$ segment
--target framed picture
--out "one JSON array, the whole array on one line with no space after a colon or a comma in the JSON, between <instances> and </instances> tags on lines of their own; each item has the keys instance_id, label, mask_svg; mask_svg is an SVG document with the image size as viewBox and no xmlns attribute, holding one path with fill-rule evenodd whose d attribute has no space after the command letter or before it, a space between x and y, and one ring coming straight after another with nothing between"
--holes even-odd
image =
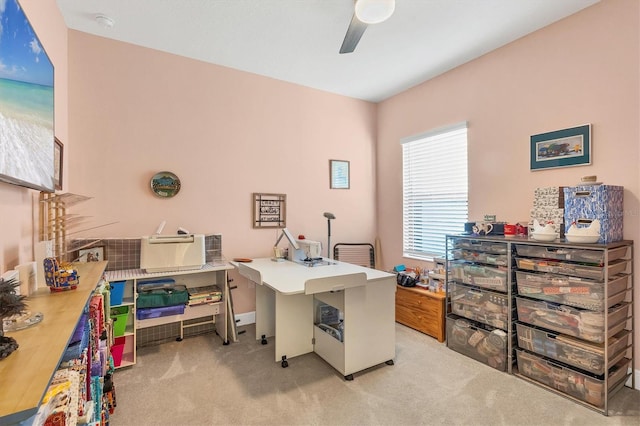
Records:
<instances>
[{"instance_id":1,"label":"framed picture","mask_svg":"<svg viewBox=\"0 0 640 426\"><path fill-rule=\"evenodd\" d=\"M105 260L104 250L104 246L100 246L87 249L83 249L79 250L78 255L78 262L95 262Z\"/></svg>"},{"instance_id":2,"label":"framed picture","mask_svg":"<svg viewBox=\"0 0 640 426\"><path fill-rule=\"evenodd\" d=\"M350 189L350 162L341 160L330 160L330 189Z\"/></svg>"},{"instance_id":3,"label":"framed picture","mask_svg":"<svg viewBox=\"0 0 640 426\"><path fill-rule=\"evenodd\" d=\"M63 145L57 137L55 137L54 156L54 182L56 190L62 190L63 166Z\"/></svg>"},{"instance_id":4,"label":"framed picture","mask_svg":"<svg viewBox=\"0 0 640 426\"><path fill-rule=\"evenodd\" d=\"M550 168L565 167L587 165L591 164L591 124L580 126L531 136L530 147L530 167L532 171Z\"/></svg>"},{"instance_id":5,"label":"framed picture","mask_svg":"<svg viewBox=\"0 0 640 426\"><path fill-rule=\"evenodd\" d=\"M253 228L286 228L286 194L253 193Z\"/></svg>"}]
</instances>

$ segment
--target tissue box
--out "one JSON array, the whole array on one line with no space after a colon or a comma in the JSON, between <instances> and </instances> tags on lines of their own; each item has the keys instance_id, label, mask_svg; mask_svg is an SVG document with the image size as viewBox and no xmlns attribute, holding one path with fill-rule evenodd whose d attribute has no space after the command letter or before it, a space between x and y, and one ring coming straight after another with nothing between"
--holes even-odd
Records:
<instances>
[{"instance_id":1,"label":"tissue box","mask_svg":"<svg viewBox=\"0 0 640 426\"><path fill-rule=\"evenodd\" d=\"M601 225L600 238L598 242L604 244L623 240L623 194L624 190L622 186L602 185L586 185L584 186L568 187L564 189L565 197L565 210L564 215L566 232L575 220L579 227L588 226L593 220L598 219Z\"/></svg>"}]
</instances>

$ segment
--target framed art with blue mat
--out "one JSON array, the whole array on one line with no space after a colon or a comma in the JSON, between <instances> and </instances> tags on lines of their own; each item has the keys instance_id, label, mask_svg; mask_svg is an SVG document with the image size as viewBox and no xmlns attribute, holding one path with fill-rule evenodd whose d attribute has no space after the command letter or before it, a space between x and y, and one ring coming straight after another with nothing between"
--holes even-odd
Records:
<instances>
[{"instance_id":1,"label":"framed art with blue mat","mask_svg":"<svg viewBox=\"0 0 640 426\"><path fill-rule=\"evenodd\" d=\"M530 141L530 169L533 171L551 168L578 166L591 164L591 124L587 124L571 128L544 133L531 136Z\"/></svg>"}]
</instances>

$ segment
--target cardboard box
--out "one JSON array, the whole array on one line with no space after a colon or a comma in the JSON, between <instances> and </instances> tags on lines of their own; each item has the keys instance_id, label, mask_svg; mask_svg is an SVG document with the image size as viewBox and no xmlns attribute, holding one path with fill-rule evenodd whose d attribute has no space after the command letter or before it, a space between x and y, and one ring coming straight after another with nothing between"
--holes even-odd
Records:
<instances>
[{"instance_id":1,"label":"cardboard box","mask_svg":"<svg viewBox=\"0 0 640 426\"><path fill-rule=\"evenodd\" d=\"M564 211L565 227L565 232L568 231L573 222L580 228L589 226L592 221L598 219L600 223L600 239L598 243L604 244L623 240L623 200L624 190L622 186L602 185L587 185L585 186L568 187L564 189L565 195L565 207Z\"/></svg>"}]
</instances>

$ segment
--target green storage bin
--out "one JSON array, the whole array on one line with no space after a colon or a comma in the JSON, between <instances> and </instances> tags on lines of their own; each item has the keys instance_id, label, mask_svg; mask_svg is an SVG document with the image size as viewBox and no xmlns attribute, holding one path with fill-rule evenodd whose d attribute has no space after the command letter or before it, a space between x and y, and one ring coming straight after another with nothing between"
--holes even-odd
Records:
<instances>
[{"instance_id":1,"label":"green storage bin","mask_svg":"<svg viewBox=\"0 0 640 426\"><path fill-rule=\"evenodd\" d=\"M111 317L113 322L114 337L123 336L126 329L127 321L129 314L129 306L119 306L111 309Z\"/></svg>"},{"instance_id":2,"label":"green storage bin","mask_svg":"<svg viewBox=\"0 0 640 426\"><path fill-rule=\"evenodd\" d=\"M139 290L137 300L137 308L155 308L187 304L189 299L189 295L185 285L174 285L161 288L152 288L143 290Z\"/></svg>"}]
</instances>

